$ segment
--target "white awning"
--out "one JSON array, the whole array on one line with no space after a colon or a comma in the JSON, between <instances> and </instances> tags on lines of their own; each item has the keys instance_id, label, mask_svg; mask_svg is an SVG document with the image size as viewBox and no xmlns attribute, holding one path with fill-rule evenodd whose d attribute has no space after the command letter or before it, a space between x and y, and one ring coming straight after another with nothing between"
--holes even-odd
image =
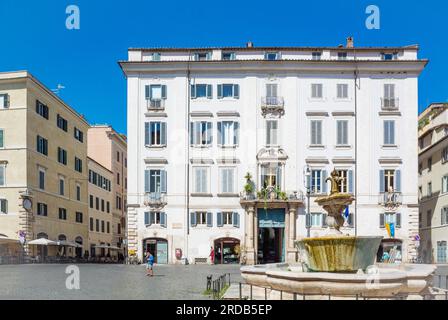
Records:
<instances>
[{"instance_id":1,"label":"white awning","mask_svg":"<svg viewBox=\"0 0 448 320\"><path fill-rule=\"evenodd\" d=\"M53 245L58 245L57 242L47 239L43 238L39 238L28 242L28 244L35 245L46 245L44 246Z\"/></svg>"},{"instance_id":2,"label":"white awning","mask_svg":"<svg viewBox=\"0 0 448 320\"><path fill-rule=\"evenodd\" d=\"M12 239L5 236L0 236L0 244L6 244L15 243L19 243L19 240L17 239Z\"/></svg>"}]
</instances>

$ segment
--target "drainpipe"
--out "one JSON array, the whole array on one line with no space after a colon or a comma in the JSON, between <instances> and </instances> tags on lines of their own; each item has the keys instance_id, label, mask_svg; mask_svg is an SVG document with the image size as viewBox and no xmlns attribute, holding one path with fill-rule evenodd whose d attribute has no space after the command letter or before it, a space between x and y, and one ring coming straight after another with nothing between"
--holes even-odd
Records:
<instances>
[{"instance_id":1,"label":"drainpipe","mask_svg":"<svg viewBox=\"0 0 448 320\"><path fill-rule=\"evenodd\" d=\"M189 221L190 211L190 183L189 185L190 177L190 147L189 143L190 139L190 106L191 99L190 94L191 80L190 65L191 57L191 53L189 50L189 58L187 64L187 110L186 125L187 129L186 146L187 154L186 152L187 157L186 166L186 230L185 245L185 249L187 252L183 254L188 258L189 239L190 229Z\"/></svg>"},{"instance_id":2,"label":"drainpipe","mask_svg":"<svg viewBox=\"0 0 448 320\"><path fill-rule=\"evenodd\" d=\"M354 183L355 188L354 192L355 200L355 210L354 214L355 222L355 236L359 235L358 234L358 217L357 213L358 195L358 185L357 181L358 173L358 164L357 160L358 150L358 126L357 128L358 121L357 105L358 105L357 101L358 81L358 66L357 61L356 50L354 50L355 69L354 74L354 97L355 119L355 166L354 179L355 185Z\"/></svg>"}]
</instances>

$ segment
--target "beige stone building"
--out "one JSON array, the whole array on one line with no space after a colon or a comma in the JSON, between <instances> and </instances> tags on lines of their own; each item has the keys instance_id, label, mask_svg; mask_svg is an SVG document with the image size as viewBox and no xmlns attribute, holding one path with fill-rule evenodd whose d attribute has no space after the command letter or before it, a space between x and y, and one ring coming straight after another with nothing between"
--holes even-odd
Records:
<instances>
[{"instance_id":1,"label":"beige stone building","mask_svg":"<svg viewBox=\"0 0 448 320\"><path fill-rule=\"evenodd\" d=\"M442 104L431 104L419 117L419 185L420 203L419 207L420 221L420 235L421 239L420 248L420 255L425 262L432 263L447 263L448 221L448 103Z\"/></svg>"},{"instance_id":2,"label":"beige stone building","mask_svg":"<svg viewBox=\"0 0 448 320\"><path fill-rule=\"evenodd\" d=\"M89 184L88 188L89 198L89 232L90 254L93 257L104 257L108 255L115 256L117 251L105 248L104 246L112 247L111 245L113 241L112 230L113 221L112 216L112 206L114 199L112 193L112 187L113 173L109 170L91 158L88 158L87 162L89 178Z\"/></svg>"},{"instance_id":3,"label":"beige stone building","mask_svg":"<svg viewBox=\"0 0 448 320\"><path fill-rule=\"evenodd\" d=\"M0 256L19 254L22 246L17 243L20 232L25 232L27 242L37 238L47 238L54 241L63 240L80 243L81 247L44 246L26 245L25 249L32 255L56 255L57 252L81 256L88 249L88 204L87 190L88 186L87 167L87 133L89 126L85 119L29 73L25 71L0 73L0 197L1 201L0 230L1 237L10 239L13 245L0 246L4 252ZM31 194L32 206L28 215L24 209L19 195L27 190Z\"/></svg>"},{"instance_id":4,"label":"beige stone building","mask_svg":"<svg viewBox=\"0 0 448 320\"><path fill-rule=\"evenodd\" d=\"M126 219L125 211L126 206L127 180L127 145L126 136L115 131L111 126L105 125L93 125L88 131L88 156L106 169L112 172L113 177L111 185L111 191L113 199L111 204L112 220L111 230L112 232L112 241L111 245L114 247L123 248L119 252L123 254L127 251L125 245L126 233L125 235Z\"/></svg>"}]
</instances>

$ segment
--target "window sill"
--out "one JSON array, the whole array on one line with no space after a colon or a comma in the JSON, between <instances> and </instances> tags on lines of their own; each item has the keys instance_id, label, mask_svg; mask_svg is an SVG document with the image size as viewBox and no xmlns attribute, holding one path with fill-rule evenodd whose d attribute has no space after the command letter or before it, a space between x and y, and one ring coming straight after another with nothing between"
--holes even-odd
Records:
<instances>
[{"instance_id":1,"label":"window sill","mask_svg":"<svg viewBox=\"0 0 448 320\"><path fill-rule=\"evenodd\" d=\"M350 145L337 145L336 144L335 149L341 149L339 150L343 149L347 150L348 149L352 149L352 146Z\"/></svg>"},{"instance_id":2,"label":"window sill","mask_svg":"<svg viewBox=\"0 0 448 320\"><path fill-rule=\"evenodd\" d=\"M162 224L145 224L145 228L150 229L164 229L167 227L160 225Z\"/></svg>"},{"instance_id":3,"label":"window sill","mask_svg":"<svg viewBox=\"0 0 448 320\"><path fill-rule=\"evenodd\" d=\"M190 145L190 147L198 149L207 149L212 148L212 145Z\"/></svg>"},{"instance_id":4,"label":"window sill","mask_svg":"<svg viewBox=\"0 0 448 320\"><path fill-rule=\"evenodd\" d=\"M219 197L228 198L239 198L239 194L235 193L220 193L216 195Z\"/></svg>"},{"instance_id":5,"label":"window sill","mask_svg":"<svg viewBox=\"0 0 448 320\"><path fill-rule=\"evenodd\" d=\"M308 145L308 148L311 149L324 149L326 148L325 145Z\"/></svg>"},{"instance_id":6,"label":"window sill","mask_svg":"<svg viewBox=\"0 0 448 320\"><path fill-rule=\"evenodd\" d=\"M190 196L193 197L213 197L213 194L207 193L191 193Z\"/></svg>"},{"instance_id":7,"label":"window sill","mask_svg":"<svg viewBox=\"0 0 448 320\"><path fill-rule=\"evenodd\" d=\"M382 148L385 149L397 149L398 147L398 145L394 145L396 144L392 145L382 145Z\"/></svg>"},{"instance_id":8,"label":"window sill","mask_svg":"<svg viewBox=\"0 0 448 320\"><path fill-rule=\"evenodd\" d=\"M192 228L199 229L208 229L213 227L211 226L209 226L205 224L199 224L201 225L197 224L199 225L192 226Z\"/></svg>"},{"instance_id":9,"label":"window sill","mask_svg":"<svg viewBox=\"0 0 448 320\"><path fill-rule=\"evenodd\" d=\"M167 147L166 145L145 145L146 148L153 149L163 149Z\"/></svg>"},{"instance_id":10,"label":"window sill","mask_svg":"<svg viewBox=\"0 0 448 320\"><path fill-rule=\"evenodd\" d=\"M346 98L337 98L337 97L333 99L333 101L338 102L351 102L352 100L353 99L348 97Z\"/></svg>"},{"instance_id":11,"label":"window sill","mask_svg":"<svg viewBox=\"0 0 448 320\"><path fill-rule=\"evenodd\" d=\"M223 224L225 225L217 226L218 228L231 229L237 229L240 227L236 227L232 224Z\"/></svg>"},{"instance_id":12,"label":"window sill","mask_svg":"<svg viewBox=\"0 0 448 320\"><path fill-rule=\"evenodd\" d=\"M323 98L314 98L312 97L307 99L309 100L307 101L312 102L326 102L327 100L328 99L321 97Z\"/></svg>"},{"instance_id":13,"label":"window sill","mask_svg":"<svg viewBox=\"0 0 448 320\"><path fill-rule=\"evenodd\" d=\"M217 99L220 101L235 101L239 100L239 98L231 97L222 97Z\"/></svg>"},{"instance_id":14,"label":"window sill","mask_svg":"<svg viewBox=\"0 0 448 320\"><path fill-rule=\"evenodd\" d=\"M238 145L218 145L219 148L224 149L234 149L238 148Z\"/></svg>"}]
</instances>

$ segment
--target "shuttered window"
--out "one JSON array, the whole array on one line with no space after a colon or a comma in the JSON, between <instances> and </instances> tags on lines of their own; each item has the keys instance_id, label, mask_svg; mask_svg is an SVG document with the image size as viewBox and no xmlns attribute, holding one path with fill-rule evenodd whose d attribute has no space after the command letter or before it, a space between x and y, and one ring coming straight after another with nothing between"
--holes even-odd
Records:
<instances>
[{"instance_id":1,"label":"shuttered window","mask_svg":"<svg viewBox=\"0 0 448 320\"><path fill-rule=\"evenodd\" d=\"M384 123L384 145L395 145L395 121L393 120L385 120Z\"/></svg>"},{"instance_id":2,"label":"shuttered window","mask_svg":"<svg viewBox=\"0 0 448 320\"><path fill-rule=\"evenodd\" d=\"M311 120L310 125L311 130L310 134L311 140L311 145L322 145L322 120Z\"/></svg>"},{"instance_id":3,"label":"shuttered window","mask_svg":"<svg viewBox=\"0 0 448 320\"><path fill-rule=\"evenodd\" d=\"M149 122L145 123L145 145L148 146L166 146L167 142L166 143L167 137L167 124L164 122Z\"/></svg>"},{"instance_id":4,"label":"shuttered window","mask_svg":"<svg viewBox=\"0 0 448 320\"><path fill-rule=\"evenodd\" d=\"M166 193L167 191L167 173L165 170L161 170L155 169L154 170L150 169L151 170L145 170L145 192L150 193Z\"/></svg>"},{"instance_id":5,"label":"shuttered window","mask_svg":"<svg viewBox=\"0 0 448 320\"><path fill-rule=\"evenodd\" d=\"M319 99L323 98L323 84L311 84L311 97L314 99Z\"/></svg>"},{"instance_id":6,"label":"shuttered window","mask_svg":"<svg viewBox=\"0 0 448 320\"><path fill-rule=\"evenodd\" d=\"M337 145L348 145L348 120L339 120L336 122L337 126Z\"/></svg>"},{"instance_id":7,"label":"shuttered window","mask_svg":"<svg viewBox=\"0 0 448 320\"><path fill-rule=\"evenodd\" d=\"M266 123L266 145L269 146L275 146L279 144L278 139L278 121L276 120L267 120Z\"/></svg>"},{"instance_id":8,"label":"shuttered window","mask_svg":"<svg viewBox=\"0 0 448 320\"><path fill-rule=\"evenodd\" d=\"M195 167L193 171L194 171L194 193L208 193L209 191L208 192L209 187L208 176L209 168L205 167Z\"/></svg>"},{"instance_id":9,"label":"shuttered window","mask_svg":"<svg viewBox=\"0 0 448 320\"><path fill-rule=\"evenodd\" d=\"M237 146L239 143L239 123L234 121L221 121L217 123L217 127L218 133L217 132L218 142L218 146Z\"/></svg>"},{"instance_id":10,"label":"shuttered window","mask_svg":"<svg viewBox=\"0 0 448 320\"><path fill-rule=\"evenodd\" d=\"M190 144L194 146L208 146L212 145L212 124L211 122L201 121L197 121L195 122L191 122L190 127Z\"/></svg>"},{"instance_id":11,"label":"shuttered window","mask_svg":"<svg viewBox=\"0 0 448 320\"><path fill-rule=\"evenodd\" d=\"M219 169L220 175L220 193L235 193L235 173L236 169L234 168L221 168Z\"/></svg>"},{"instance_id":12,"label":"shuttered window","mask_svg":"<svg viewBox=\"0 0 448 320\"><path fill-rule=\"evenodd\" d=\"M340 99L347 99L348 97L348 84L337 84L337 98Z\"/></svg>"}]
</instances>

